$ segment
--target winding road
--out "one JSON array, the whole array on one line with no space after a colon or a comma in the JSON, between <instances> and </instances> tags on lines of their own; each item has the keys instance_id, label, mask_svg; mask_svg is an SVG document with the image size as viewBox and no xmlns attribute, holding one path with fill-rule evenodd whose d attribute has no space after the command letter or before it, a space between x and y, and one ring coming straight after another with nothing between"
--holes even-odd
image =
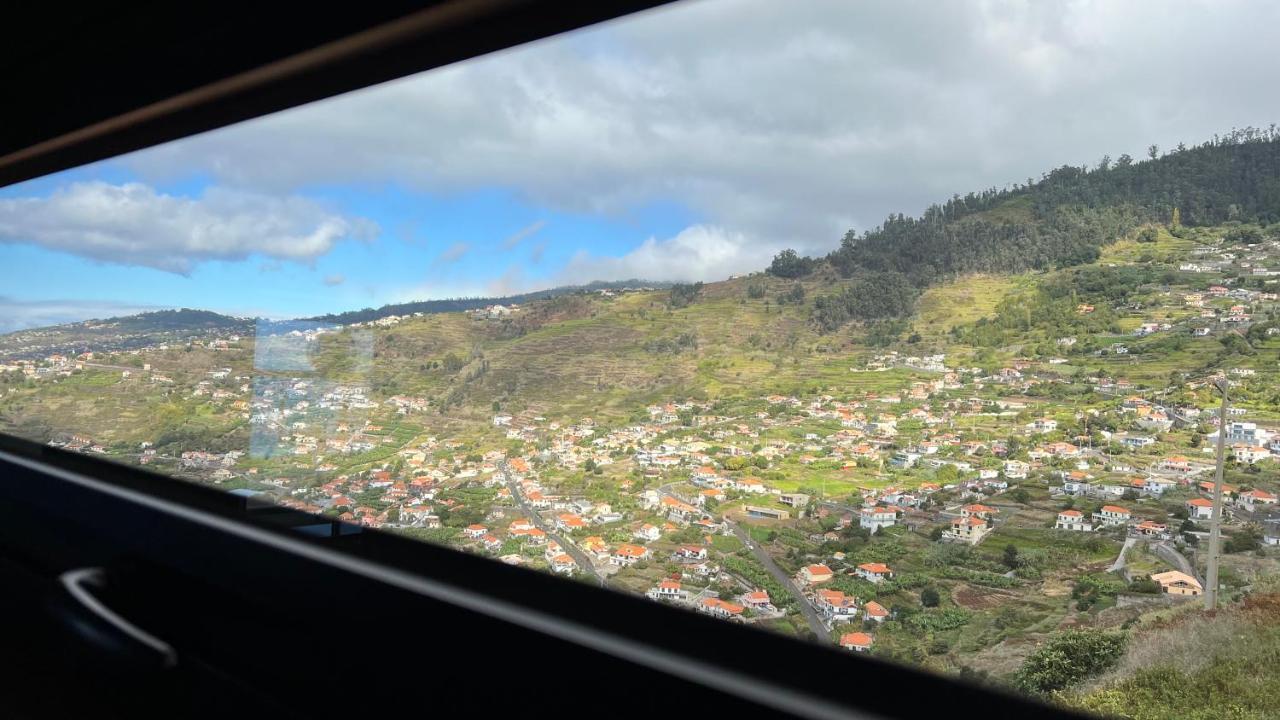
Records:
<instances>
[{"instance_id":1,"label":"winding road","mask_svg":"<svg viewBox=\"0 0 1280 720\"><path fill-rule=\"evenodd\" d=\"M1161 558L1170 563L1177 566L1178 570L1195 578L1203 586L1205 581L1192 563L1181 553L1171 546L1166 542L1162 542L1151 544L1151 549Z\"/></svg>"}]
</instances>

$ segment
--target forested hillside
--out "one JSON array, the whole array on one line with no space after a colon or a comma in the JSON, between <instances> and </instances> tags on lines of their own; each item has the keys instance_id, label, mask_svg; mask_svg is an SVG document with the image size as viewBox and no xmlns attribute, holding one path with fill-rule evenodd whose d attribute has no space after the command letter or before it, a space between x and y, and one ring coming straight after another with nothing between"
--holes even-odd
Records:
<instances>
[{"instance_id":1,"label":"forested hillside","mask_svg":"<svg viewBox=\"0 0 1280 720\"><path fill-rule=\"evenodd\" d=\"M1097 260L1101 247L1147 223L1161 223L1173 228L1240 223L1270 224L1280 219L1280 131L1274 126L1266 130L1245 129L1190 148L1182 145L1163 155L1152 145L1147 161L1136 162L1126 154L1115 160L1105 156L1094 168L1065 166L1023 184L959 196L927 209L919 218L891 215L881 226L860 234L847 232L839 248L820 260L799 257L789 250L776 258L769 272L780 277L799 278L828 267L863 286L816 303L814 320L827 331L849 320L865 320L911 314L914 291L962 273L1018 271L1077 265Z\"/></svg>"}]
</instances>

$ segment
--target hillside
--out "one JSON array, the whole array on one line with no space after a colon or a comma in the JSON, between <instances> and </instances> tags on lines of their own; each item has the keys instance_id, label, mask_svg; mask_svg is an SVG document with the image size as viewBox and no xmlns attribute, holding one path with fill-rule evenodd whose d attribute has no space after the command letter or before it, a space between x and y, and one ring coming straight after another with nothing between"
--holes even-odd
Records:
<instances>
[{"instance_id":1,"label":"hillside","mask_svg":"<svg viewBox=\"0 0 1280 720\"><path fill-rule=\"evenodd\" d=\"M1111 717L1141 720L1189 719L1197 720L1227 717L1242 720L1263 720L1273 717L1280 706L1280 593L1259 593L1210 617L1193 612L1154 617L1149 624L1135 629L1118 667L1081 689L1061 697L1067 704Z\"/></svg>"},{"instance_id":2,"label":"hillside","mask_svg":"<svg viewBox=\"0 0 1280 720\"><path fill-rule=\"evenodd\" d=\"M848 321L900 316L912 312L913 288L920 289L955 276L971 273L1005 273L1079 265L1098 259L1101 249L1146 224L1160 224L1175 230L1232 223L1273 223L1280 216L1280 133L1275 128L1238 130L1195 147L1180 146L1162 156L1153 145L1148 161L1136 162L1126 154L1115 161L1106 156L1094 168L1065 166L1003 190L990 189L931 206L918 219L898 214L860 235L851 230L835 251L820 260L798 260L793 253L776 259L770 272L783 277L800 277L825 264L862 286L815 308L815 319L831 330Z\"/></svg>"},{"instance_id":3,"label":"hillside","mask_svg":"<svg viewBox=\"0 0 1280 720\"><path fill-rule=\"evenodd\" d=\"M306 318L311 321L341 324L371 321L395 315L429 314L466 311L497 304L502 305L522 304L563 295L598 292L604 290L626 290L664 288L670 286L669 282L633 280L618 281L596 281L581 285L560 286L533 292L497 297L470 297L389 304L379 307Z\"/></svg>"},{"instance_id":4,"label":"hillside","mask_svg":"<svg viewBox=\"0 0 1280 720\"><path fill-rule=\"evenodd\" d=\"M228 316L208 311L182 308L178 310L165 310L19 331L0 335L0 358L25 359L41 358L53 354L76 355L87 351L106 352L134 350L146 347L185 341L195 337L250 334L255 330L256 320Z\"/></svg>"}]
</instances>

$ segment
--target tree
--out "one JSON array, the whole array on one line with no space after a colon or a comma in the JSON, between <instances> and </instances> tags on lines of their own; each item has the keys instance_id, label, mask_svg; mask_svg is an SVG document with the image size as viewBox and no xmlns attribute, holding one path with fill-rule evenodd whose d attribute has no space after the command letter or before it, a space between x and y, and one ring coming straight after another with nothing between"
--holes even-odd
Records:
<instances>
[{"instance_id":1,"label":"tree","mask_svg":"<svg viewBox=\"0 0 1280 720\"><path fill-rule=\"evenodd\" d=\"M1011 570L1016 569L1019 565L1019 552L1016 546L1012 544L1009 544L1004 547L1002 560L1003 564Z\"/></svg>"},{"instance_id":2,"label":"tree","mask_svg":"<svg viewBox=\"0 0 1280 720\"><path fill-rule=\"evenodd\" d=\"M777 277L793 279L812 273L816 265L816 261L811 258L800 256L792 249L785 249L775 257L767 270L769 274Z\"/></svg>"},{"instance_id":3,"label":"tree","mask_svg":"<svg viewBox=\"0 0 1280 720\"><path fill-rule=\"evenodd\" d=\"M1068 630L1052 638L1028 657L1015 676L1015 684L1022 690L1039 693L1047 693L1063 689L1106 670L1117 662L1124 651L1126 639L1125 635L1109 633L1091 629L1079 630Z\"/></svg>"},{"instance_id":4,"label":"tree","mask_svg":"<svg viewBox=\"0 0 1280 720\"><path fill-rule=\"evenodd\" d=\"M935 541L939 541L942 539L944 532L944 526L938 525L933 528L930 532L929 536L931 540Z\"/></svg>"},{"instance_id":5,"label":"tree","mask_svg":"<svg viewBox=\"0 0 1280 720\"><path fill-rule=\"evenodd\" d=\"M921 605L928 608L938 607L940 603L940 596L937 590L932 587L926 587L921 592L920 597Z\"/></svg>"}]
</instances>

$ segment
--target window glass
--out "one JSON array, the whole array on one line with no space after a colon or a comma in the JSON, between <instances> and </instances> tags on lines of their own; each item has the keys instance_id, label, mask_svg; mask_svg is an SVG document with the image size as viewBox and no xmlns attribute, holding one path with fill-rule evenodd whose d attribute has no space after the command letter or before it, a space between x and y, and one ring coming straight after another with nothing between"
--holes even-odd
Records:
<instances>
[{"instance_id":1,"label":"window glass","mask_svg":"<svg viewBox=\"0 0 1280 720\"><path fill-rule=\"evenodd\" d=\"M1280 586L1280 318L1280 96L1273 88L1280 6L1272 4L707 2L683 3L0 190L0 431L344 521L603 586L722 619L1124 717L1265 718L1280 708Z\"/></svg>"}]
</instances>

